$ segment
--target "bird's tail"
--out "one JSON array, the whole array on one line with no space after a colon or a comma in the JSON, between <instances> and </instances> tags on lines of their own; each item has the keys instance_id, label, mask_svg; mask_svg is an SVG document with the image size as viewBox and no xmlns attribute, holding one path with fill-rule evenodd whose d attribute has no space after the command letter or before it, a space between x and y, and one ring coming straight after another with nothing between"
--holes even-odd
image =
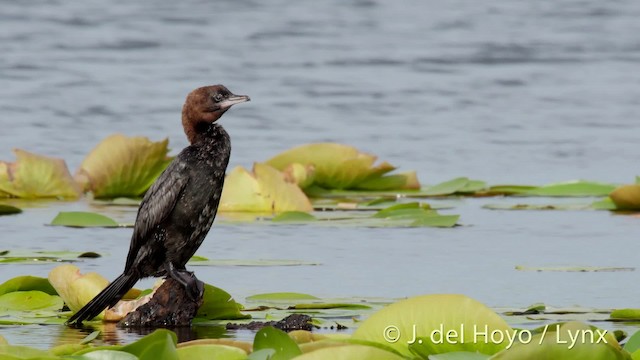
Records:
<instances>
[{"instance_id":1,"label":"bird's tail","mask_svg":"<svg viewBox=\"0 0 640 360\"><path fill-rule=\"evenodd\" d=\"M140 279L133 274L122 274L112 282L103 290L81 309L77 312L67 321L67 325L75 324L79 324L86 320L90 320L102 312L106 308L115 305L135 284Z\"/></svg>"}]
</instances>

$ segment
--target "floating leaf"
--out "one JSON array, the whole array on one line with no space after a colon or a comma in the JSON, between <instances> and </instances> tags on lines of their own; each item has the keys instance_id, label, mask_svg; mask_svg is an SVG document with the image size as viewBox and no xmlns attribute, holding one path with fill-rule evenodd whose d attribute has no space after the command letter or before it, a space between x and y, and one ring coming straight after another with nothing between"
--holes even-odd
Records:
<instances>
[{"instance_id":1,"label":"floating leaf","mask_svg":"<svg viewBox=\"0 0 640 360\"><path fill-rule=\"evenodd\" d=\"M560 210L588 210L592 209L592 204L514 204L485 204L482 208L493 210L527 210L531 211Z\"/></svg>"},{"instance_id":2,"label":"floating leaf","mask_svg":"<svg viewBox=\"0 0 640 360\"><path fill-rule=\"evenodd\" d=\"M53 310L58 310L62 308L63 302L59 296L55 295L50 295L44 292L33 290L31 291L16 291L0 295L0 312L13 311Z\"/></svg>"},{"instance_id":3,"label":"floating leaf","mask_svg":"<svg viewBox=\"0 0 640 360\"><path fill-rule=\"evenodd\" d=\"M9 205L4 204L0 204L0 216L3 215L9 215L18 214L22 212L22 210L16 207Z\"/></svg>"},{"instance_id":4,"label":"floating leaf","mask_svg":"<svg viewBox=\"0 0 640 360\"><path fill-rule=\"evenodd\" d=\"M415 171L410 171L412 172L401 173L381 176L372 178L359 183L356 185L356 189L363 190L372 190L376 191L380 190L403 189L420 189L420 183Z\"/></svg>"},{"instance_id":5,"label":"floating leaf","mask_svg":"<svg viewBox=\"0 0 640 360\"><path fill-rule=\"evenodd\" d=\"M306 212L296 211L288 211L280 214L276 216L271 220L274 222L306 222L318 220L316 217Z\"/></svg>"},{"instance_id":6,"label":"floating leaf","mask_svg":"<svg viewBox=\"0 0 640 360\"><path fill-rule=\"evenodd\" d=\"M282 171L285 176L285 179L289 182L296 183L302 190L313 184L315 177L315 166L311 165L312 164L305 165L297 163L293 163L285 167Z\"/></svg>"},{"instance_id":7,"label":"floating leaf","mask_svg":"<svg viewBox=\"0 0 640 360\"><path fill-rule=\"evenodd\" d=\"M633 353L640 350L640 331L637 331L628 339L623 348L627 351L631 353ZM635 356L634 359L635 360Z\"/></svg>"},{"instance_id":8,"label":"floating leaf","mask_svg":"<svg viewBox=\"0 0 640 360\"><path fill-rule=\"evenodd\" d=\"M374 167L376 156L361 152L354 147L333 143L313 143L299 146L286 151L270 159L266 163L280 170L284 170L291 164L314 165L315 171L314 184L327 189L351 189L360 187L381 189L379 188L389 189L388 185L394 188L403 188L407 186L411 188L420 188L415 174L399 174L395 177L391 177L381 180L374 180L395 169L392 165L384 162Z\"/></svg>"},{"instance_id":9,"label":"floating leaf","mask_svg":"<svg viewBox=\"0 0 640 360\"><path fill-rule=\"evenodd\" d=\"M59 212L57 216L52 220L51 225L57 226L78 227L119 227L118 223L114 220L106 216L97 213L74 211L76 212Z\"/></svg>"},{"instance_id":10,"label":"floating leaf","mask_svg":"<svg viewBox=\"0 0 640 360\"><path fill-rule=\"evenodd\" d=\"M429 360L487 360L491 358L489 355L479 353L469 352L451 352L447 353L434 355L429 356Z\"/></svg>"},{"instance_id":11,"label":"floating leaf","mask_svg":"<svg viewBox=\"0 0 640 360\"><path fill-rule=\"evenodd\" d=\"M560 183L550 184L533 189L520 193L521 195L532 196L564 197L587 197L592 196L596 197L609 195L617 186L610 184L580 180Z\"/></svg>"},{"instance_id":12,"label":"floating leaf","mask_svg":"<svg viewBox=\"0 0 640 360\"><path fill-rule=\"evenodd\" d=\"M617 267L595 266L558 266L536 267L517 265L514 269L521 271L535 271L540 272L544 271L555 272L610 272L631 271L635 271L635 268L631 267Z\"/></svg>"},{"instance_id":13,"label":"floating leaf","mask_svg":"<svg viewBox=\"0 0 640 360\"><path fill-rule=\"evenodd\" d=\"M294 359L303 360L319 360L332 359L337 360L360 359L392 360L401 360L405 358L395 354L375 347L362 345L346 345L340 346L325 347L305 354Z\"/></svg>"},{"instance_id":14,"label":"floating leaf","mask_svg":"<svg viewBox=\"0 0 640 360\"><path fill-rule=\"evenodd\" d=\"M640 309L636 309L631 308L627 309L621 309L613 310L610 315L610 319L621 320L636 321L640 320Z\"/></svg>"},{"instance_id":15,"label":"floating leaf","mask_svg":"<svg viewBox=\"0 0 640 360\"><path fill-rule=\"evenodd\" d=\"M613 202L611 198L608 197L601 200L593 202L590 207L594 209L595 210L608 210L612 211L618 209L614 202Z\"/></svg>"},{"instance_id":16,"label":"floating leaf","mask_svg":"<svg viewBox=\"0 0 640 360\"><path fill-rule=\"evenodd\" d=\"M227 176L223 190L220 205L220 211L235 211L277 213L289 211L296 211L311 212L313 209L309 200L299 187L295 183L287 182L281 172L266 164L254 163L252 174L245 169L239 166L233 169Z\"/></svg>"},{"instance_id":17,"label":"floating leaf","mask_svg":"<svg viewBox=\"0 0 640 360\"><path fill-rule=\"evenodd\" d=\"M429 355L457 351L463 351L480 352L486 354L493 354L506 347L507 343L493 342L489 339L481 339L474 337L477 329L490 332L495 331L512 333L516 330L511 329L502 318L482 304L472 299L462 295L439 294L414 297L394 303L378 311L362 323L353 335L354 339L368 340L388 345L407 357L417 353L423 358ZM449 330L458 335L454 343L443 342L437 343L438 339L430 334L445 336ZM419 341L412 342L414 334Z\"/></svg>"},{"instance_id":18,"label":"floating leaf","mask_svg":"<svg viewBox=\"0 0 640 360\"><path fill-rule=\"evenodd\" d=\"M203 303L199 309L196 317L212 320L225 319L223 320L244 319L251 318L251 316L243 314L240 311L243 307L234 300L230 294L223 290L214 286L205 283L205 289Z\"/></svg>"},{"instance_id":19,"label":"floating leaf","mask_svg":"<svg viewBox=\"0 0 640 360\"><path fill-rule=\"evenodd\" d=\"M254 339L254 350L257 351L264 349L271 349L275 350L274 354L268 359L273 360L288 360L302 354L297 344L284 332L269 326L267 326L258 331Z\"/></svg>"},{"instance_id":20,"label":"floating leaf","mask_svg":"<svg viewBox=\"0 0 640 360\"><path fill-rule=\"evenodd\" d=\"M61 198L77 198L79 195L79 191L69 172L65 162L61 159L52 158L35 154L19 149L13 149L17 159L15 163L0 162L0 191L16 197L27 198L58 197Z\"/></svg>"},{"instance_id":21,"label":"floating leaf","mask_svg":"<svg viewBox=\"0 0 640 360\"><path fill-rule=\"evenodd\" d=\"M630 185L624 185L617 188L609 194L610 198L615 205L617 209L624 210L640 210L640 184L634 184Z\"/></svg>"},{"instance_id":22,"label":"floating leaf","mask_svg":"<svg viewBox=\"0 0 640 360\"><path fill-rule=\"evenodd\" d=\"M423 192L424 195L429 196L440 196L453 194L465 188L469 184L470 180L465 177L459 177L427 188Z\"/></svg>"},{"instance_id":23,"label":"floating leaf","mask_svg":"<svg viewBox=\"0 0 640 360\"><path fill-rule=\"evenodd\" d=\"M319 298L312 295L302 293L290 292L278 292L276 293L270 293L258 294L247 297L246 300L251 301L272 301L295 300L319 300Z\"/></svg>"},{"instance_id":24,"label":"floating leaf","mask_svg":"<svg viewBox=\"0 0 640 360\"><path fill-rule=\"evenodd\" d=\"M37 290L45 293L51 295L57 295L57 293L46 278L37 277L31 276L19 276L6 281L0 285L0 295L16 291L24 291Z\"/></svg>"},{"instance_id":25,"label":"floating leaf","mask_svg":"<svg viewBox=\"0 0 640 360\"><path fill-rule=\"evenodd\" d=\"M61 265L51 270L48 279L57 292L62 298L67 306L75 313L79 310L92 299L109 284L108 280L95 272L91 272L84 275L80 275L80 269L73 265ZM97 317L101 318L103 313Z\"/></svg>"},{"instance_id":26,"label":"floating leaf","mask_svg":"<svg viewBox=\"0 0 640 360\"><path fill-rule=\"evenodd\" d=\"M194 260L193 258L187 263L191 266L253 266L257 267L280 266L312 266L321 265L320 263L297 260L277 259L257 259L253 260L245 259L228 259Z\"/></svg>"},{"instance_id":27,"label":"floating leaf","mask_svg":"<svg viewBox=\"0 0 640 360\"><path fill-rule=\"evenodd\" d=\"M83 161L75 175L76 180L85 192L91 191L95 198L135 197L141 196L150 186L171 161L167 156L168 150L168 139L156 142L151 141L145 137L129 137L119 134L115 134L106 138L91 151Z\"/></svg>"},{"instance_id":28,"label":"floating leaf","mask_svg":"<svg viewBox=\"0 0 640 360\"><path fill-rule=\"evenodd\" d=\"M25 264L44 264L52 262L74 262L79 260L77 259L88 254L86 253L63 251L21 251L5 251L0 253L0 264L14 264L18 263Z\"/></svg>"},{"instance_id":29,"label":"floating leaf","mask_svg":"<svg viewBox=\"0 0 640 360\"><path fill-rule=\"evenodd\" d=\"M132 354L126 352L115 350L104 349L100 349L94 351L88 352L82 355L74 355L71 359L78 360L135 360L140 359Z\"/></svg>"},{"instance_id":30,"label":"floating leaf","mask_svg":"<svg viewBox=\"0 0 640 360\"><path fill-rule=\"evenodd\" d=\"M0 345L0 358L4 360L25 359L36 359L40 360L53 359L58 359L57 357L53 356L47 352L40 350L24 346Z\"/></svg>"},{"instance_id":31,"label":"floating leaf","mask_svg":"<svg viewBox=\"0 0 640 360\"><path fill-rule=\"evenodd\" d=\"M174 332L164 329L157 329L152 333L142 338L135 342L122 347L120 350L137 356L141 360L156 360L160 359L173 360L178 360L178 356L176 348L177 341L177 337Z\"/></svg>"},{"instance_id":32,"label":"floating leaf","mask_svg":"<svg viewBox=\"0 0 640 360\"><path fill-rule=\"evenodd\" d=\"M531 336L531 332L527 333L528 341L516 342L512 346L493 356L491 360L550 359L576 360L589 359L601 359L614 360L631 359L630 355L622 350L615 338L607 331L578 322L573 321L568 323L545 325L541 331L537 331Z\"/></svg>"},{"instance_id":33,"label":"floating leaf","mask_svg":"<svg viewBox=\"0 0 640 360\"><path fill-rule=\"evenodd\" d=\"M454 227L457 223L460 217L459 215L443 215L436 214L429 216L424 216L412 222L409 226L416 227L440 227L447 228Z\"/></svg>"},{"instance_id":34,"label":"floating leaf","mask_svg":"<svg viewBox=\"0 0 640 360\"><path fill-rule=\"evenodd\" d=\"M242 360L247 358L247 353L243 350L239 348L231 346L221 345L210 344L206 345L195 345L183 347L180 347L176 350L180 360L207 360L211 359L230 360Z\"/></svg>"},{"instance_id":35,"label":"floating leaf","mask_svg":"<svg viewBox=\"0 0 640 360\"><path fill-rule=\"evenodd\" d=\"M291 309L302 310L325 309L337 309L341 308L348 309L370 309L371 307L367 305L360 304L342 303L306 303L302 304L297 304L290 307Z\"/></svg>"}]
</instances>

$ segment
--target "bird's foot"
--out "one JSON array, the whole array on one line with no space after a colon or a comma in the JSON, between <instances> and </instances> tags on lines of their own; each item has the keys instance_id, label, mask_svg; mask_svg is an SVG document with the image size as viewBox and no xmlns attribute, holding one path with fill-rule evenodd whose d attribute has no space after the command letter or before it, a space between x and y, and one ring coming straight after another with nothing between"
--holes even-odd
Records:
<instances>
[{"instance_id":1,"label":"bird's foot","mask_svg":"<svg viewBox=\"0 0 640 360\"><path fill-rule=\"evenodd\" d=\"M184 269L176 269L170 262L167 268L167 274L172 278L185 287L185 290L188 296L195 302L199 301L203 297L204 293L204 283L196 278L193 272L188 271Z\"/></svg>"}]
</instances>

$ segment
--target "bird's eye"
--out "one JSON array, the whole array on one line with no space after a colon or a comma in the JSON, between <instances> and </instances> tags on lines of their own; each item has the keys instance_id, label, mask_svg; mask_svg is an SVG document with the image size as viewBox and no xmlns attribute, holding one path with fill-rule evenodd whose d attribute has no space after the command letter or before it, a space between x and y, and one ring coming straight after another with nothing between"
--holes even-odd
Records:
<instances>
[{"instance_id":1,"label":"bird's eye","mask_svg":"<svg viewBox=\"0 0 640 360\"><path fill-rule=\"evenodd\" d=\"M212 98L217 102L219 102L223 100L223 96L221 94L217 94Z\"/></svg>"}]
</instances>

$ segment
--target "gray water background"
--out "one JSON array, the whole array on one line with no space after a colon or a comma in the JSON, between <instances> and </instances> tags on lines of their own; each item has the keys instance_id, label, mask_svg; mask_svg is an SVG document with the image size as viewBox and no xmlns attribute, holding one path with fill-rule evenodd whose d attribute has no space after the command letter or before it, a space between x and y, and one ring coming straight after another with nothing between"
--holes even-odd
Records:
<instances>
[{"instance_id":1,"label":"gray water background","mask_svg":"<svg viewBox=\"0 0 640 360\"><path fill-rule=\"evenodd\" d=\"M250 95L253 102L235 107L221 120L234 141L231 165L248 167L290 147L307 142L332 141L353 145L405 170L416 170L425 185L465 175L495 183L539 184L580 178L630 184L638 173L638 145L640 105L640 2L590 0L549 2L481 1L195 1L165 2L125 1L0 1L0 159L13 160L12 147L65 159L73 173L84 157L101 139L115 132L158 140L168 136L175 153L187 144L179 122L183 98L192 88L221 82L237 93ZM492 306L525 306L538 301L557 306L638 307L637 272L591 273L518 272L515 265L637 266L638 219L601 212L495 212L481 209L482 204L515 200L468 199L454 202L464 227L453 229L381 229L217 224L198 254L219 259L294 259L323 263L312 267L233 267L197 268L199 278L225 289L242 302L245 296L263 292L300 291L323 297L373 296L391 298L430 293L463 293ZM92 208L83 202L27 208L25 214L0 218L0 248L98 251L106 256L79 264L81 268L113 278L121 272L128 246L131 229L74 229L43 227L61 210ZM52 328L31 326L0 329L12 343L46 347L56 341ZM0 281L26 274L45 276L54 265L0 267ZM115 209L106 214L132 222L136 209Z\"/></svg>"}]
</instances>

